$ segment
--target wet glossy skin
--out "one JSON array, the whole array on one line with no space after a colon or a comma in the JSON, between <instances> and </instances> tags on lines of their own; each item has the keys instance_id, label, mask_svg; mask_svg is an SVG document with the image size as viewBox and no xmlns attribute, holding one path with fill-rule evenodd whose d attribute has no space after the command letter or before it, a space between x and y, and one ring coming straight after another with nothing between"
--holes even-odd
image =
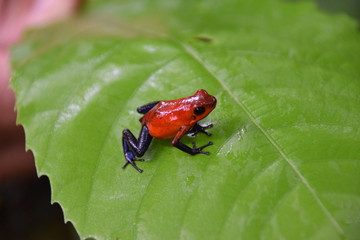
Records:
<instances>
[{"instance_id":1,"label":"wet glossy skin","mask_svg":"<svg viewBox=\"0 0 360 240\"><path fill-rule=\"evenodd\" d=\"M210 95L204 90L198 90L193 96L167 101L161 101L148 112L144 115L141 121L142 124L148 127L150 135L154 137L163 139L175 137L177 139L179 139L199 121L207 116L216 106L216 98ZM199 115L194 113L194 110L198 107L204 107L204 112Z\"/></svg>"},{"instance_id":2,"label":"wet glossy skin","mask_svg":"<svg viewBox=\"0 0 360 240\"><path fill-rule=\"evenodd\" d=\"M135 163L135 161L144 161L144 159L139 159L136 157L142 157L145 153L149 146L153 137L163 139L172 138L172 145L182 151L191 155L202 154L209 154L209 152L203 151L203 149L214 144L210 141L201 147L196 147L194 141L191 148L179 140L188 132L194 136L198 133L203 133L211 137L211 134L206 131L207 128L212 127L212 123L201 127L197 122L207 116L216 106L216 98L210 95L204 90L198 90L193 96L167 101L157 101L146 104L137 108L138 113L144 114L141 120L142 127L138 139L133 135L129 129L124 129L122 139L124 155L126 162L122 168L130 164L139 172L144 172Z\"/></svg>"}]
</instances>

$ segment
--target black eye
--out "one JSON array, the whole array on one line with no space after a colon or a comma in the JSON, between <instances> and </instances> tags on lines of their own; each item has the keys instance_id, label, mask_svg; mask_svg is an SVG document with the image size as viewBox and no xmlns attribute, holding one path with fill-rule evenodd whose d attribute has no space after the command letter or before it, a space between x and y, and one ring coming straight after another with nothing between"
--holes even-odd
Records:
<instances>
[{"instance_id":1,"label":"black eye","mask_svg":"<svg viewBox=\"0 0 360 240\"><path fill-rule=\"evenodd\" d=\"M194 114L199 115L203 114L205 111L205 107L196 107L194 110Z\"/></svg>"}]
</instances>

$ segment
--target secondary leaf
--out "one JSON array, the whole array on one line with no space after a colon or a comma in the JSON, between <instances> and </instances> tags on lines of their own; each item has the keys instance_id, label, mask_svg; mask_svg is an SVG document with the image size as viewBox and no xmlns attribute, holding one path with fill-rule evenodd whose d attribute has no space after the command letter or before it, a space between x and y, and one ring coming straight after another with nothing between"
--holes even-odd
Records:
<instances>
[{"instance_id":1,"label":"secondary leaf","mask_svg":"<svg viewBox=\"0 0 360 240\"><path fill-rule=\"evenodd\" d=\"M354 22L343 16L330 16L318 12L311 3L289 3L263 0L251 1L198 1L194 2L158 0L146 2L107 1L91 3L84 17L30 34L23 44L14 50L14 77L12 84L17 96L18 120L25 128L28 146L34 153L39 175L46 175L50 178L53 200L61 203L66 219L73 222L81 237L94 237L98 239L303 239L355 239L360 233L360 170L359 133L360 77L358 68L360 61L360 37ZM155 141L145 156L148 162L138 164L145 171L142 175L130 168L122 170L121 130L127 127L137 134L140 126L135 108L145 103L161 99L172 99L190 95L202 87L218 98L218 107L205 121L214 123L212 140L216 145L209 147L210 156L190 156L170 146L170 141ZM208 141L208 136L197 136L196 141L200 145Z\"/></svg>"}]
</instances>

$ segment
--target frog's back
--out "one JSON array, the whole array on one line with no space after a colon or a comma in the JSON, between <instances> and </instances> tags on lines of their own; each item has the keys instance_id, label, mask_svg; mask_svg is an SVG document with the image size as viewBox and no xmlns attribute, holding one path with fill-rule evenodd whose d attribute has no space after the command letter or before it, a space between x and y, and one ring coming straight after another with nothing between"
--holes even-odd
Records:
<instances>
[{"instance_id":1,"label":"frog's back","mask_svg":"<svg viewBox=\"0 0 360 240\"><path fill-rule=\"evenodd\" d=\"M210 95L204 90L198 90L193 96L167 101L161 101L157 104L149 111L144 115L141 121L142 124L148 127L150 135L156 138L169 138L174 137L181 129L183 135L184 128L189 130L200 120L207 116L216 106L216 98Z\"/></svg>"},{"instance_id":2,"label":"frog's back","mask_svg":"<svg viewBox=\"0 0 360 240\"><path fill-rule=\"evenodd\" d=\"M147 126L149 130L150 135L156 138L170 138L174 137L179 130L181 126L186 125L193 125L196 123L190 124L191 116L191 111L189 114L189 105L185 104L178 100L172 100L170 101L161 101L148 112L143 116L141 123Z\"/></svg>"}]
</instances>

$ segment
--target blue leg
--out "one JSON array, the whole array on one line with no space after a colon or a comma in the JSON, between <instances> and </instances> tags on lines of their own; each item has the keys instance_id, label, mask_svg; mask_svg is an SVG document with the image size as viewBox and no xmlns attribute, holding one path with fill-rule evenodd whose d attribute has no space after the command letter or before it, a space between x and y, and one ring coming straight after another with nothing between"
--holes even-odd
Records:
<instances>
[{"instance_id":1,"label":"blue leg","mask_svg":"<svg viewBox=\"0 0 360 240\"><path fill-rule=\"evenodd\" d=\"M161 101L154 101L156 102L152 102L145 105L141 106L137 108L137 112L143 114L147 113L149 111Z\"/></svg>"},{"instance_id":2,"label":"blue leg","mask_svg":"<svg viewBox=\"0 0 360 240\"><path fill-rule=\"evenodd\" d=\"M129 164L131 164L139 173L143 172L143 170L137 167L135 163L135 161L144 161L144 159L138 159L135 157L142 157L148 148L151 142L152 138L152 137L149 133L148 128L144 125L142 128L138 139L137 140L131 132L131 131L127 129L123 130L123 135L122 139L123 143L123 148L124 154L126 161L122 168L124 168Z\"/></svg>"}]
</instances>

